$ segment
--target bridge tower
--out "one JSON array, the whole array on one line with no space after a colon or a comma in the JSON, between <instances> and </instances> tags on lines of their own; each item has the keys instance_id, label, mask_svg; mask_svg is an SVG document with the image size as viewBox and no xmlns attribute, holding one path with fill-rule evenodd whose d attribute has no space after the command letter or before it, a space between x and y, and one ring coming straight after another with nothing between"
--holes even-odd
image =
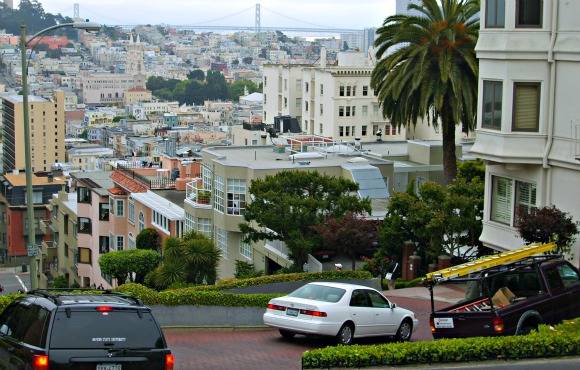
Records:
<instances>
[{"instance_id":1,"label":"bridge tower","mask_svg":"<svg viewBox=\"0 0 580 370\"><path fill-rule=\"evenodd\" d=\"M260 32L261 27L260 12L260 4L258 3L256 3L255 14L255 30L256 34L259 34Z\"/></svg>"},{"instance_id":2,"label":"bridge tower","mask_svg":"<svg viewBox=\"0 0 580 370\"><path fill-rule=\"evenodd\" d=\"M74 14L73 19L75 19L75 20L80 18L79 3L75 3L74 6Z\"/></svg>"}]
</instances>

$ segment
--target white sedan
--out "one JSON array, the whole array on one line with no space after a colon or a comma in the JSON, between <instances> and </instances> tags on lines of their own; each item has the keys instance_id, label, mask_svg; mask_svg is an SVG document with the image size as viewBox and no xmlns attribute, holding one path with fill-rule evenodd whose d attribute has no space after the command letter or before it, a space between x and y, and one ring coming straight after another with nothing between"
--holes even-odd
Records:
<instances>
[{"instance_id":1,"label":"white sedan","mask_svg":"<svg viewBox=\"0 0 580 370\"><path fill-rule=\"evenodd\" d=\"M333 336L339 344L351 344L354 338L378 336L392 336L401 341L408 341L418 325L418 321L412 311L402 308L391 302L376 290L365 286L344 283L324 282L311 282L285 296L270 300L263 318L265 325L278 328L281 335L285 338L292 338L296 334Z\"/></svg>"}]
</instances>

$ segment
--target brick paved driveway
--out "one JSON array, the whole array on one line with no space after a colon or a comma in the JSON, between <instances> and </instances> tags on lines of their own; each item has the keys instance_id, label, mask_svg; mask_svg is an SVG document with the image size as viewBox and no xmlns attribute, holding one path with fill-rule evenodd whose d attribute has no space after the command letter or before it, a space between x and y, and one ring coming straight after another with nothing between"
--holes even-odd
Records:
<instances>
[{"instance_id":1,"label":"brick paved driveway","mask_svg":"<svg viewBox=\"0 0 580 370\"><path fill-rule=\"evenodd\" d=\"M301 356L304 351L334 345L330 339L322 338L299 336L290 341L283 340L277 330L226 330L219 331L213 330L181 330L173 329L164 331L169 345L176 358L176 370L210 369L237 370L284 370L301 369ZM431 340L428 318L430 311L430 301L425 299L398 297L389 298L398 305L411 310L415 312L420 323L418 329L413 335L412 341ZM362 339L355 342L361 344L377 344L391 342L389 338ZM445 307L446 303L436 302L436 308Z\"/></svg>"}]
</instances>

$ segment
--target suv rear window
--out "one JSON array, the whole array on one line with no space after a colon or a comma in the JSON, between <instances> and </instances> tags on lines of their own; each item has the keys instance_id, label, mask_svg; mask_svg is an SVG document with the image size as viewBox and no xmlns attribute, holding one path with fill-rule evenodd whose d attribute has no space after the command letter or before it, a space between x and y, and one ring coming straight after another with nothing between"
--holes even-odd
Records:
<instances>
[{"instance_id":1,"label":"suv rear window","mask_svg":"<svg viewBox=\"0 0 580 370\"><path fill-rule=\"evenodd\" d=\"M67 333L63 335L53 335L49 347L58 349L91 348L165 348L161 333L150 312L143 311L140 318L136 309L118 309L106 312L88 311L71 311L68 318L66 311L57 311L52 329L52 333Z\"/></svg>"}]
</instances>

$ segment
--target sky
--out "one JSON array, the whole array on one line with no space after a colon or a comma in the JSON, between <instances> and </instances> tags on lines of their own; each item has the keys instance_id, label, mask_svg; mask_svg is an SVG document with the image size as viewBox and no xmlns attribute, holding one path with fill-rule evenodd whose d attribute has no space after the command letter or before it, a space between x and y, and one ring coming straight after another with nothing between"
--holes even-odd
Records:
<instances>
[{"instance_id":1,"label":"sky","mask_svg":"<svg viewBox=\"0 0 580 370\"><path fill-rule=\"evenodd\" d=\"M396 0L232 0L167 0L163 1L153 0L38 0L45 12L73 17L74 13L74 4L79 3L80 17L106 25L165 24L172 25L188 25L204 23L216 25L233 25L235 18L243 26L254 26L255 5L259 2L261 9L261 26L296 26L302 24L281 16L290 17L312 25L336 28L359 29L371 27L380 27L385 18L395 13ZM273 19L277 24L270 24L266 19ZM14 0L14 7L18 6L20 0ZM241 12L237 19L232 15Z\"/></svg>"}]
</instances>

